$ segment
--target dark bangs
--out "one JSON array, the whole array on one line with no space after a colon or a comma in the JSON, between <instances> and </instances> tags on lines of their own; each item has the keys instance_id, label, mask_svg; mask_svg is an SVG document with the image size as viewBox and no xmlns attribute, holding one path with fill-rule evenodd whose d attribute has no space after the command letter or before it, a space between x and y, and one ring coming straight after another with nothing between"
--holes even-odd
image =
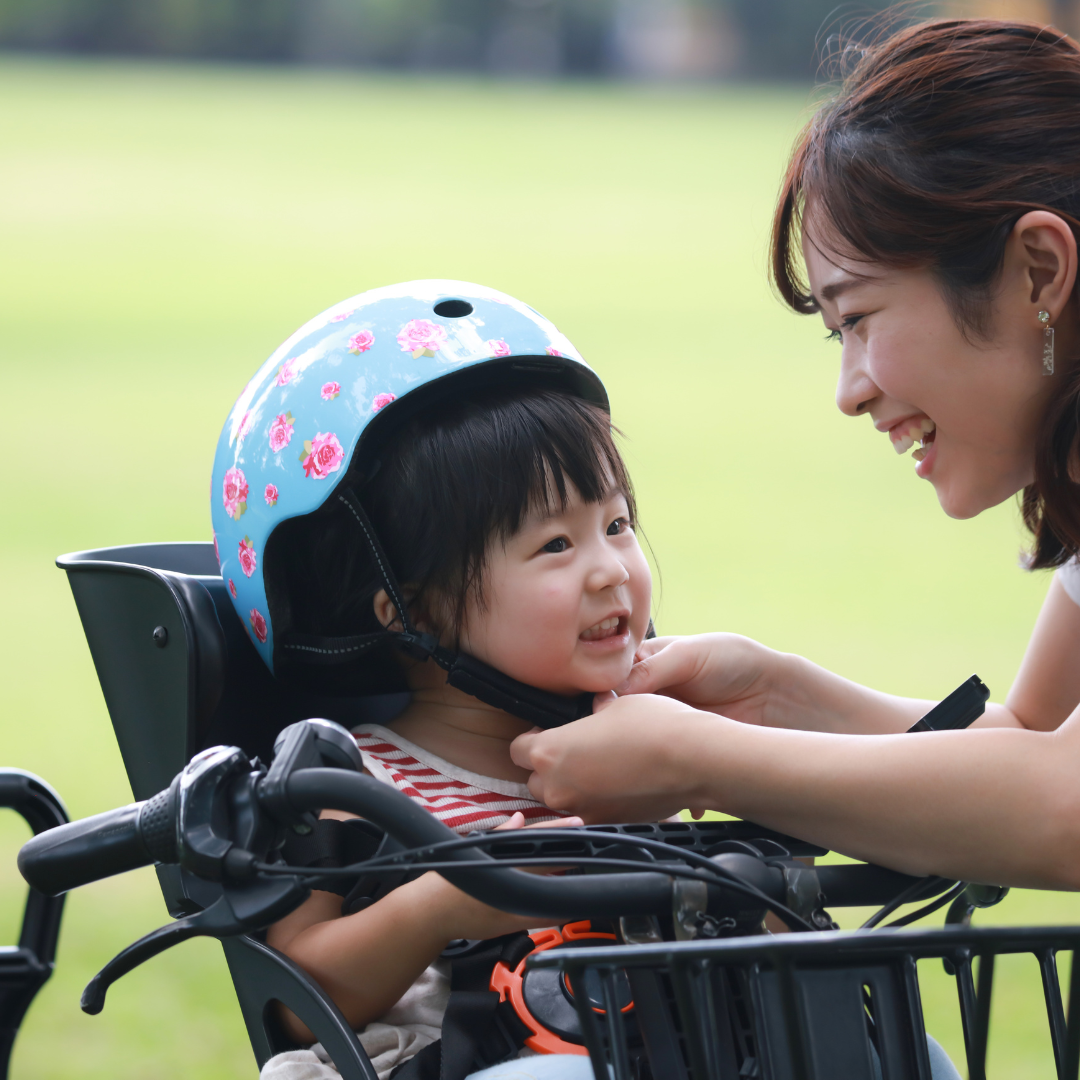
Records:
<instances>
[{"instance_id":1,"label":"dark bangs","mask_svg":"<svg viewBox=\"0 0 1080 1080\"><path fill-rule=\"evenodd\" d=\"M599 503L614 491L625 494L633 520L636 510L631 482L612 436L610 418L603 409L561 391L503 386L473 389L451 399L435 399L417 413L381 447L373 475L364 485L353 483L410 602L412 614L457 640L470 594L484 604L484 561L491 545L509 539L521 528L531 511L561 511L574 488L587 503ZM350 635L380 630L372 610L373 596L384 586L350 517L333 499L324 511L281 525L280 566L289 566L289 629L303 633Z\"/></svg>"}]
</instances>

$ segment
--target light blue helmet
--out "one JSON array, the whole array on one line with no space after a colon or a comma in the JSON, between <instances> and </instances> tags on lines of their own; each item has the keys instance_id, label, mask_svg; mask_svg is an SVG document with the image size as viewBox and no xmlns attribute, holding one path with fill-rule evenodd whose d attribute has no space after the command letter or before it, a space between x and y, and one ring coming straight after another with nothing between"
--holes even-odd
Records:
<instances>
[{"instance_id":1,"label":"light blue helmet","mask_svg":"<svg viewBox=\"0 0 1080 1080\"><path fill-rule=\"evenodd\" d=\"M280 522L319 510L352 467L354 471L376 432L392 431L412 413L409 404L430 401L433 394L452 395L455 387L505 375L559 386L606 409L608 400L601 382L557 328L530 307L502 293L478 285L445 280L422 280L379 288L338 303L301 327L274 352L244 388L221 434L214 461L211 503L215 550L234 605L264 663L274 672L276 665L273 612L267 598L264 559L268 539Z\"/></svg>"}]
</instances>

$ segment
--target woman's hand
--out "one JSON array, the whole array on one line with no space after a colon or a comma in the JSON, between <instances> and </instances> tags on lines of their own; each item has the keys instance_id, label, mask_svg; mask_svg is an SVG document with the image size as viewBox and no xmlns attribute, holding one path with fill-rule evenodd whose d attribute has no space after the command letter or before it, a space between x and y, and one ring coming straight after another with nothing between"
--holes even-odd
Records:
<instances>
[{"instance_id":1,"label":"woman's hand","mask_svg":"<svg viewBox=\"0 0 1080 1080\"><path fill-rule=\"evenodd\" d=\"M905 731L935 703L896 697L856 684L795 655L779 653L741 635L716 633L696 636L651 639L643 643L626 684L618 690L619 697L637 694L660 694L677 699L697 708L751 725L842 733L875 734L897 733Z\"/></svg>"},{"instance_id":2,"label":"woman's hand","mask_svg":"<svg viewBox=\"0 0 1080 1080\"><path fill-rule=\"evenodd\" d=\"M776 675L783 665L784 656L746 637L725 632L694 636L654 638L642 643L627 683L618 692L620 696L638 694L661 694L672 697L703 710L716 712L746 723L769 724L768 709Z\"/></svg>"},{"instance_id":3,"label":"woman's hand","mask_svg":"<svg viewBox=\"0 0 1080 1080\"><path fill-rule=\"evenodd\" d=\"M656 821L670 816L688 805L695 805L693 780L685 766L706 734L703 729L719 722L673 699L649 695L636 695L599 702L593 716L547 731L536 729L520 736L511 745L512 760L533 773L528 782L531 793L553 809L578 813L588 822Z\"/></svg>"}]
</instances>

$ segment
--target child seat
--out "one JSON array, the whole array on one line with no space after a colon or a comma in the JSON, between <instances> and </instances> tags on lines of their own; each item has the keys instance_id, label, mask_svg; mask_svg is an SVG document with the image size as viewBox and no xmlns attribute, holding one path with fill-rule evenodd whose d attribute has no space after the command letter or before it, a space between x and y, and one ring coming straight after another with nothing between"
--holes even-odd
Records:
<instances>
[{"instance_id":1,"label":"child seat","mask_svg":"<svg viewBox=\"0 0 1080 1080\"><path fill-rule=\"evenodd\" d=\"M284 726L309 717L325 717L350 728L365 722L386 722L405 705L404 695L356 699L326 698L295 692L274 680L256 653L232 605L211 542L144 544L86 551L61 556L56 563L67 573L135 799L144 801L168 786L194 755L210 745L234 745L269 762L275 736ZM256 937L245 935L221 941L259 1068L273 1055L296 1047L275 1019L274 1001L281 1001L308 1026L346 1080L376 1080L376 1073L351 1028L336 1006L297 965ZM170 867L158 866L158 878L169 913L176 918L202 910L217 898L217 886Z\"/></svg>"},{"instance_id":2,"label":"child seat","mask_svg":"<svg viewBox=\"0 0 1080 1080\"><path fill-rule=\"evenodd\" d=\"M31 887L27 897L18 945L0 947L0 1080L6 1080L11 1052L21 1022L35 995L52 974L64 900L64 896L50 897ZM35 835L69 821L66 809L58 796L42 779L20 769L4 768L0 770L0 807L14 809L29 824Z\"/></svg>"}]
</instances>

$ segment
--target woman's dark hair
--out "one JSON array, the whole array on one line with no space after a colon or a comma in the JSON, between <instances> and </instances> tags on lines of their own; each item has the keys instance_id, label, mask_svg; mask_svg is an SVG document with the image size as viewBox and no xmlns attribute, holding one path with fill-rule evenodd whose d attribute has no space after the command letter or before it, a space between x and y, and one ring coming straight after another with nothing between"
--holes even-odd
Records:
<instances>
[{"instance_id":1,"label":"woman's dark hair","mask_svg":"<svg viewBox=\"0 0 1080 1080\"><path fill-rule=\"evenodd\" d=\"M1048 210L1062 217L1080 240L1080 50L1073 41L1049 27L987 20L953 20L929 23L902 30L861 50L852 72L808 124L797 141L781 190L773 225L772 277L784 301L801 314L818 311L800 267L799 248L803 216L810 201L833 237L856 258L894 268L931 269L938 278L961 331L973 338L986 337L992 319L992 290L1000 272L1006 240L1018 219L1030 210ZM1072 365L1040 428L1033 481L1022 493L1022 517L1034 536L1031 568L1058 566L1080 548L1080 453L1080 365Z\"/></svg>"},{"instance_id":2,"label":"woman's dark hair","mask_svg":"<svg viewBox=\"0 0 1080 1080\"><path fill-rule=\"evenodd\" d=\"M410 610L457 640L470 596L483 604L485 559L491 544L513 536L533 509L564 508L572 485L586 502L599 503L614 490L625 494L633 520L636 506L630 479L613 439L610 418L603 409L562 391L505 386L475 388L451 399L437 397L424 406L378 450L378 468L365 484L347 476L370 518L399 581L410 597ZM372 609L373 596L383 585L351 514L333 499L319 512L285 522L273 533L265 560L275 627L310 634L343 636L381 631ZM435 610L447 615L439 627Z\"/></svg>"}]
</instances>

